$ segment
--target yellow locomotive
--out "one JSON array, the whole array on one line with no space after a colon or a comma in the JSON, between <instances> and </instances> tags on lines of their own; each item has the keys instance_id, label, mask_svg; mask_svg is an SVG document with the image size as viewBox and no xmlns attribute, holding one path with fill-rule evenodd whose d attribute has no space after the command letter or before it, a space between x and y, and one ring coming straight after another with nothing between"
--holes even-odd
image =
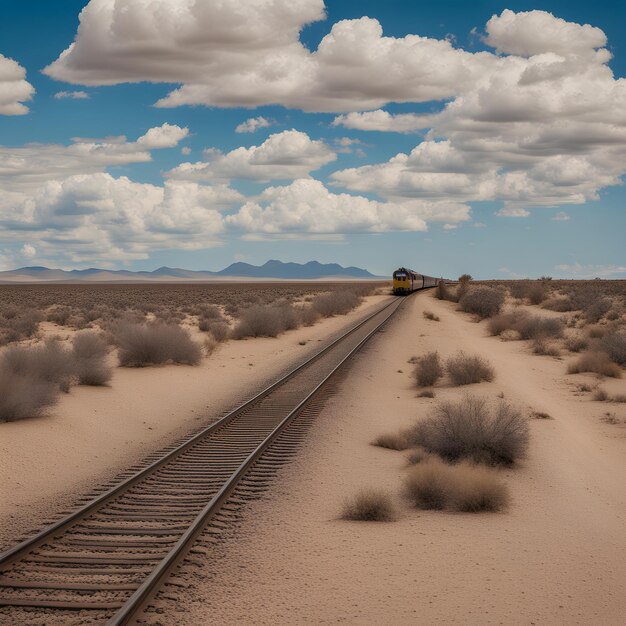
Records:
<instances>
[{"instance_id":1,"label":"yellow locomotive","mask_svg":"<svg viewBox=\"0 0 626 626\"><path fill-rule=\"evenodd\" d=\"M402 267L393 272L393 293L397 295L405 295L417 290L436 286L440 282L438 278L431 277L420 274L412 270Z\"/></svg>"}]
</instances>

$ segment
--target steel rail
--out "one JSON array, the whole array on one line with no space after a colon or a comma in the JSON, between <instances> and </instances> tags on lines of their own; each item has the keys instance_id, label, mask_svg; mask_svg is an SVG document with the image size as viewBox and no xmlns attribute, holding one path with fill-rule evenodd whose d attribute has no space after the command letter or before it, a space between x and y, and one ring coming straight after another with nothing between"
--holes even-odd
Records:
<instances>
[{"instance_id":1,"label":"steel rail","mask_svg":"<svg viewBox=\"0 0 626 626\"><path fill-rule=\"evenodd\" d=\"M302 410L338 371L392 316L404 304L401 302L354 347L327 374L303 400L293 409L283 419L243 462L202 510L167 555L155 568L117 613L107 622L106 626L125 626L139 612L146 602L155 592L162 582L191 547L194 541L206 526L211 517L216 513L251 467L261 458L263 454L277 439ZM367 319L367 322L390 306L392 302Z\"/></svg>"},{"instance_id":2,"label":"steel rail","mask_svg":"<svg viewBox=\"0 0 626 626\"><path fill-rule=\"evenodd\" d=\"M390 307L396 302L395 298L390 301L360 321L312 356L251 398L191 437L150 464L128 477L60 520L46 527L31 537L0 553L0 568L8 565L36 547L56 533L64 530L115 496L128 489L136 483L191 447L200 440L223 426L264 398L335 347L342 341L360 328L381 312Z\"/></svg>"}]
</instances>

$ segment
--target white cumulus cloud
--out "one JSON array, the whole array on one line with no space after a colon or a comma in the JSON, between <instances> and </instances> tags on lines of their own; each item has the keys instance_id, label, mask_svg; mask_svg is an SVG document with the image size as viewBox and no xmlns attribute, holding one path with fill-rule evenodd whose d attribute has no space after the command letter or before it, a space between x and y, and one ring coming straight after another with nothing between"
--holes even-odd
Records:
<instances>
[{"instance_id":1,"label":"white cumulus cloud","mask_svg":"<svg viewBox=\"0 0 626 626\"><path fill-rule=\"evenodd\" d=\"M272 122L263 116L259 116L254 118L250 118L239 124L235 129L235 133L252 133L256 131L261 128L267 128L271 126Z\"/></svg>"},{"instance_id":2,"label":"white cumulus cloud","mask_svg":"<svg viewBox=\"0 0 626 626\"><path fill-rule=\"evenodd\" d=\"M336 155L323 141L313 140L305 133L293 129L270 135L260 146L241 147L225 154L215 150L204 151L209 160L193 163L183 163L169 172L167 177L197 181L225 181L233 179L243 179L263 181L295 179L303 177L336 159Z\"/></svg>"},{"instance_id":3,"label":"white cumulus cloud","mask_svg":"<svg viewBox=\"0 0 626 626\"><path fill-rule=\"evenodd\" d=\"M55 93L53 97L56 99L75 99L79 100L86 99L90 99L90 95L84 91L62 91Z\"/></svg>"},{"instance_id":4,"label":"white cumulus cloud","mask_svg":"<svg viewBox=\"0 0 626 626\"><path fill-rule=\"evenodd\" d=\"M410 113L393 115L386 111L379 109L374 111L361 112L353 112L341 115L336 117L333 122L333 126L341 126L352 129L370 131L392 132L405 133L413 133L430 127L432 120L429 116Z\"/></svg>"},{"instance_id":5,"label":"white cumulus cloud","mask_svg":"<svg viewBox=\"0 0 626 626\"><path fill-rule=\"evenodd\" d=\"M0 54L0 115L22 115L27 114L29 110L27 106L23 103L31 100L35 92L34 88L26 79L26 70L14 60Z\"/></svg>"}]
</instances>

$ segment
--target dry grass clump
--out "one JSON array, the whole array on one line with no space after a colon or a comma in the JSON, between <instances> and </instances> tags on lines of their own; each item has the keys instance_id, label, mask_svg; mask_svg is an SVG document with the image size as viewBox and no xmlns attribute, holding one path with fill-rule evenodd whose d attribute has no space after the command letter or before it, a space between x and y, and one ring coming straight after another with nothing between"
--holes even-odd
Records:
<instances>
[{"instance_id":1,"label":"dry grass clump","mask_svg":"<svg viewBox=\"0 0 626 626\"><path fill-rule=\"evenodd\" d=\"M151 365L170 363L197 365L201 359L201 350L199 345L193 341L185 330L176 324L166 324L162 322L152 322L140 324L119 322L115 327L112 333L114 342L118 349L118 356L120 365L126 367L143 367Z\"/></svg>"},{"instance_id":2,"label":"dry grass clump","mask_svg":"<svg viewBox=\"0 0 626 626\"><path fill-rule=\"evenodd\" d=\"M335 291L325 294L321 294L313 298L309 306L321 317L330 317L334 315L344 315L356 308L361 302L361 297L353 290Z\"/></svg>"},{"instance_id":3,"label":"dry grass clump","mask_svg":"<svg viewBox=\"0 0 626 626\"><path fill-rule=\"evenodd\" d=\"M435 394L433 390L431 389L427 389L420 391L417 396L418 397L434 398Z\"/></svg>"},{"instance_id":4,"label":"dry grass clump","mask_svg":"<svg viewBox=\"0 0 626 626\"><path fill-rule=\"evenodd\" d=\"M567 370L567 374L574 374L586 372L595 373L602 376L621 378L621 371L619 366L612 362L606 353L593 351L582 354L576 361L569 364Z\"/></svg>"},{"instance_id":5,"label":"dry grass clump","mask_svg":"<svg viewBox=\"0 0 626 626\"><path fill-rule=\"evenodd\" d=\"M478 383L483 381L490 382L494 379L495 373L493 369L486 360L477 355L467 355L461 351L449 358L446 363L446 369L449 377L453 385L457 386Z\"/></svg>"},{"instance_id":6,"label":"dry grass clump","mask_svg":"<svg viewBox=\"0 0 626 626\"><path fill-rule=\"evenodd\" d=\"M491 465L510 465L525 455L529 437L528 424L521 412L506 402L500 402L494 406L490 406L485 399L468 396L457 402L441 402L428 418L417 423L410 432L409 437L411 443L421 446L426 450L450 461L466 459Z\"/></svg>"},{"instance_id":7,"label":"dry grass clump","mask_svg":"<svg viewBox=\"0 0 626 626\"><path fill-rule=\"evenodd\" d=\"M32 374L27 374L16 373L3 359L0 363L0 422L14 421L38 416L44 408L55 403L59 392L58 385L41 379Z\"/></svg>"},{"instance_id":8,"label":"dry grass clump","mask_svg":"<svg viewBox=\"0 0 626 626\"><path fill-rule=\"evenodd\" d=\"M372 443L372 445L398 451L405 450L410 447L410 444L406 432L402 431L395 434L388 433L378 436Z\"/></svg>"},{"instance_id":9,"label":"dry grass clump","mask_svg":"<svg viewBox=\"0 0 626 626\"><path fill-rule=\"evenodd\" d=\"M612 396L607 393L605 389L599 388L595 392L592 399L596 401L602 401L620 403L626 403L626 394L619 394Z\"/></svg>"},{"instance_id":10,"label":"dry grass clump","mask_svg":"<svg viewBox=\"0 0 626 626\"><path fill-rule=\"evenodd\" d=\"M418 386L423 387L431 387L442 377L444 372L438 352L434 351L427 354L417 359L414 372L415 379Z\"/></svg>"},{"instance_id":11,"label":"dry grass clump","mask_svg":"<svg viewBox=\"0 0 626 626\"><path fill-rule=\"evenodd\" d=\"M515 309L511 311L498 314L489 319L487 326L489 333L493 336L500 336L505 332L509 330L517 330L521 323L528 318L528 314L522 310Z\"/></svg>"},{"instance_id":12,"label":"dry grass clump","mask_svg":"<svg viewBox=\"0 0 626 626\"><path fill-rule=\"evenodd\" d=\"M577 353L583 351L588 347L588 343L586 339L578 336L570 336L565 339L564 344L566 349L571 352Z\"/></svg>"},{"instance_id":13,"label":"dry grass clump","mask_svg":"<svg viewBox=\"0 0 626 626\"><path fill-rule=\"evenodd\" d=\"M107 384L112 377L112 369L106 361L108 352L108 348L106 343L96 332L84 331L75 335L72 342L72 355L74 362L74 372L80 385L99 386Z\"/></svg>"},{"instance_id":14,"label":"dry grass clump","mask_svg":"<svg viewBox=\"0 0 626 626\"><path fill-rule=\"evenodd\" d=\"M344 503L343 509L341 517L346 520L387 522L397 520L397 514L391 497L383 491L370 488L362 489Z\"/></svg>"},{"instance_id":15,"label":"dry grass clump","mask_svg":"<svg viewBox=\"0 0 626 626\"><path fill-rule=\"evenodd\" d=\"M440 318L432 312L430 311L424 311L422 316L426 319L433 321L440 321Z\"/></svg>"},{"instance_id":16,"label":"dry grass clump","mask_svg":"<svg viewBox=\"0 0 626 626\"><path fill-rule=\"evenodd\" d=\"M0 345L4 345L33 337L37 331L42 317L38 311L26 310L22 312L16 311L14 307L5 307L0 318Z\"/></svg>"},{"instance_id":17,"label":"dry grass clump","mask_svg":"<svg viewBox=\"0 0 626 626\"><path fill-rule=\"evenodd\" d=\"M508 490L498 477L495 471L488 468L465 463L450 466L435 458L428 458L412 468L405 482L405 495L415 507L422 509L448 510L462 512L500 511L508 504Z\"/></svg>"},{"instance_id":18,"label":"dry grass clump","mask_svg":"<svg viewBox=\"0 0 626 626\"><path fill-rule=\"evenodd\" d=\"M563 320L556 318L544 318L537 316L530 316L520 321L517 329L522 339L532 339L559 338L563 336L564 327Z\"/></svg>"},{"instance_id":19,"label":"dry grass clump","mask_svg":"<svg viewBox=\"0 0 626 626\"><path fill-rule=\"evenodd\" d=\"M567 312L575 310L571 298L564 296L557 297L551 298L543 302L542 307L543 308L557 312Z\"/></svg>"},{"instance_id":20,"label":"dry grass clump","mask_svg":"<svg viewBox=\"0 0 626 626\"><path fill-rule=\"evenodd\" d=\"M622 330L606 334L599 343L600 348L605 352L614 363L626 367L626 330Z\"/></svg>"},{"instance_id":21,"label":"dry grass clump","mask_svg":"<svg viewBox=\"0 0 626 626\"><path fill-rule=\"evenodd\" d=\"M533 341L532 348L533 353L537 355L559 357L561 353L557 346L553 343L547 340L543 337L539 337Z\"/></svg>"},{"instance_id":22,"label":"dry grass clump","mask_svg":"<svg viewBox=\"0 0 626 626\"><path fill-rule=\"evenodd\" d=\"M497 314L500 310L505 300L505 294L503 290L490 288L485 286L471 287L465 293L459 300L459 307L462 311L475 314L482 318L487 318Z\"/></svg>"},{"instance_id":23,"label":"dry grass clump","mask_svg":"<svg viewBox=\"0 0 626 626\"><path fill-rule=\"evenodd\" d=\"M231 334L231 330L229 325L224 321L214 321L209 323L207 330L213 338L217 343L222 343L228 340Z\"/></svg>"},{"instance_id":24,"label":"dry grass clump","mask_svg":"<svg viewBox=\"0 0 626 626\"><path fill-rule=\"evenodd\" d=\"M233 330L232 336L236 339L241 339L249 337L275 337L284 331L298 327L299 321L296 312L291 305L276 306L268 305L255 305L242 312L240 319L238 323Z\"/></svg>"}]
</instances>

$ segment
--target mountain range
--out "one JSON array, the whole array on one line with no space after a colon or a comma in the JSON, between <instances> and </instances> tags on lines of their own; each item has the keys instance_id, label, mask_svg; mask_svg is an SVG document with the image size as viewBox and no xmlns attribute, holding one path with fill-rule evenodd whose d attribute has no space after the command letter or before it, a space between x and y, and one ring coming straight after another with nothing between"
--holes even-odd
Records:
<instances>
[{"instance_id":1,"label":"mountain range","mask_svg":"<svg viewBox=\"0 0 626 626\"><path fill-rule=\"evenodd\" d=\"M203 281L223 279L272 279L295 280L336 279L371 279L378 278L366 270L356 267L343 267L335 263L325 264L313 261L304 264L274 260L270 260L261 266L257 266L242 262L236 262L219 271L206 271L188 270L179 268L161 267L153 271L112 270L95 268L76 270L53 269L40 266L24 267L8 271L0 271L0 283L65 282L166 282Z\"/></svg>"}]
</instances>

